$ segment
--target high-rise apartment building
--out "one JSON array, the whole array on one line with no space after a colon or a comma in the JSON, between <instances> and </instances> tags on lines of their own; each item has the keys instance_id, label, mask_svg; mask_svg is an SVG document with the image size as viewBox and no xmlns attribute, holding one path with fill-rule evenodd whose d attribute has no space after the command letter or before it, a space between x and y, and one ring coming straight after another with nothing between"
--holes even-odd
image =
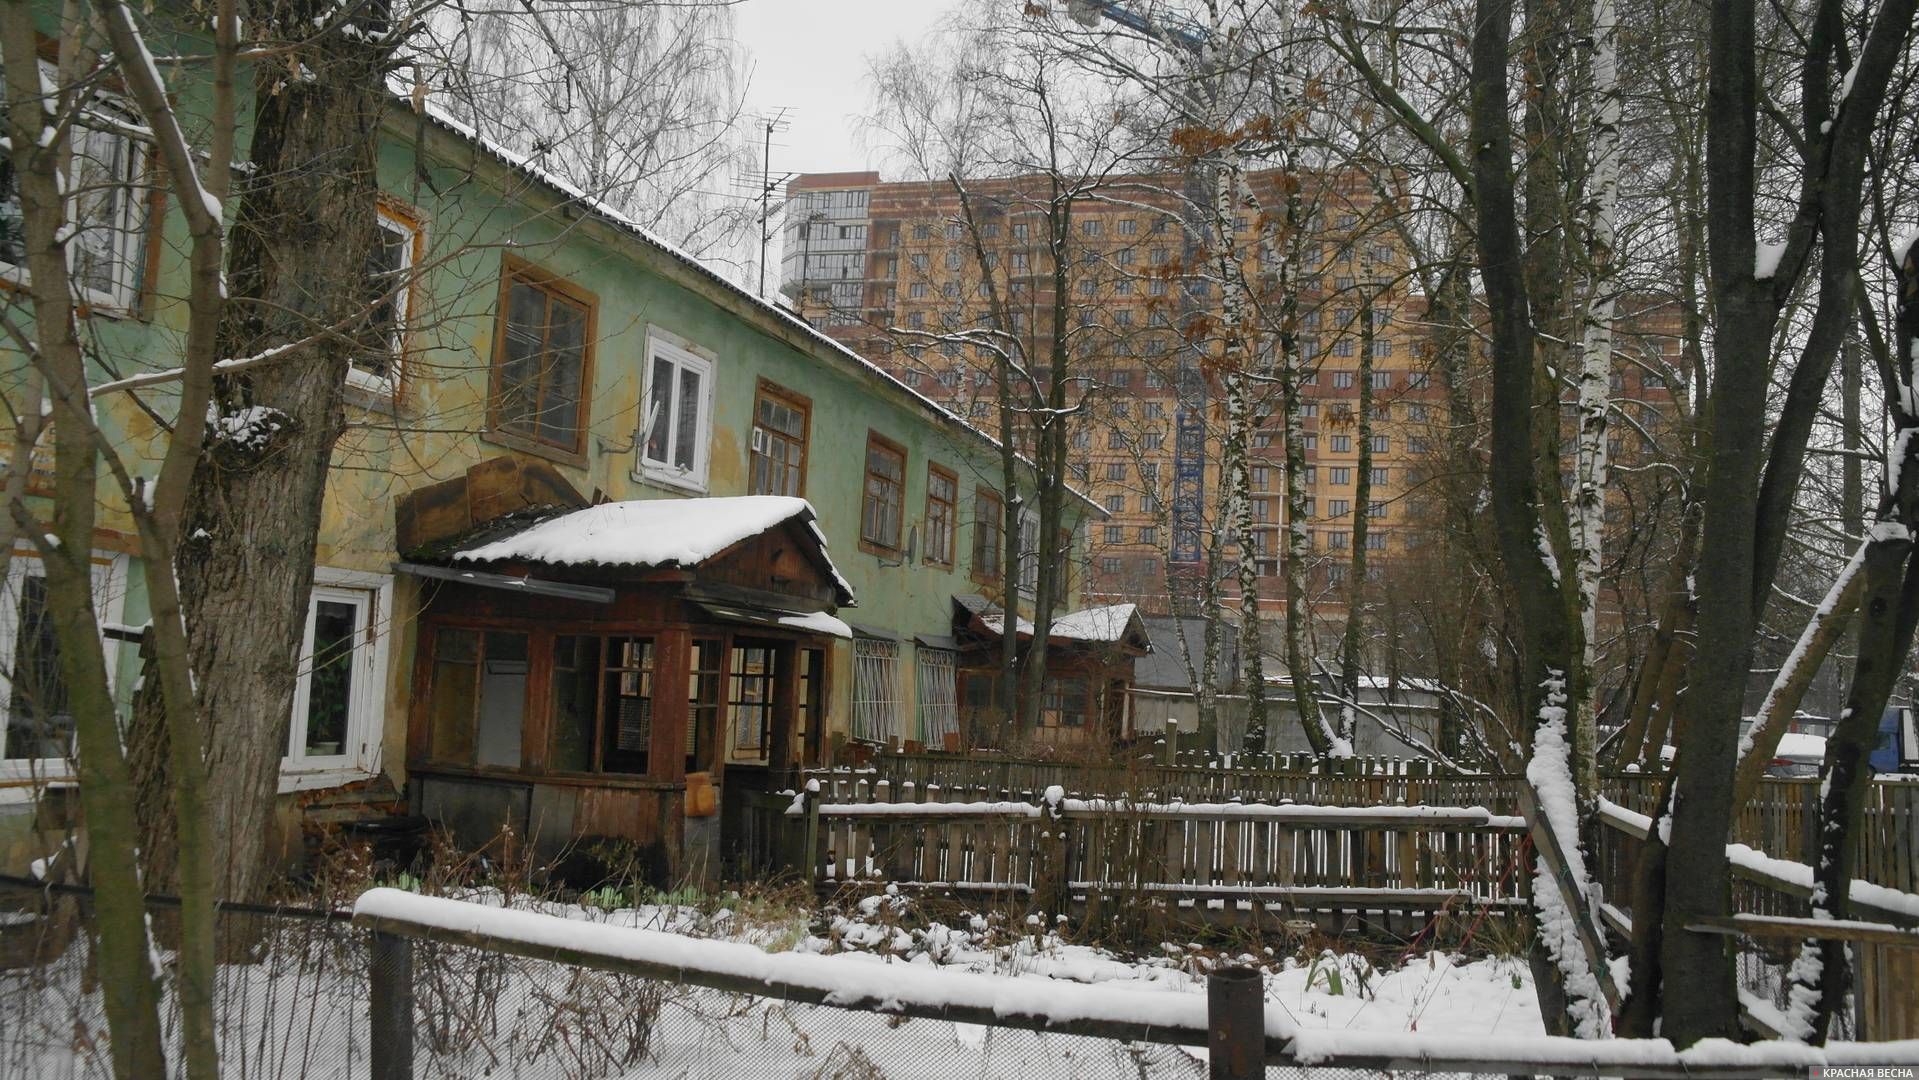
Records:
<instances>
[{"instance_id":1,"label":"high-rise apartment building","mask_svg":"<svg viewBox=\"0 0 1919 1080\"><path fill-rule=\"evenodd\" d=\"M1089 593L1163 609L1184 580L1181 568L1203 557L1207 522L1219 506L1220 393L1209 372L1217 347L1193 320L1219 317L1219 284L1203 264L1204 248L1185 221L1178 173L1103 178L1095 191L1073 203L1066 239L1067 327L1074 377L1099 390L1071 437L1071 472L1112 515L1092 533ZM1056 285L1044 177L968 181L969 220L949 182L885 182L868 172L803 175L789 185L781 287L793 307L923 391L988 428L999 422L991 352L959 338L989 313L973 232L994 270L994 284L1035 354L1051 346ZM1415 351L1417 298L1408 296L1405 257L1382 217L1371 178L1355 171L1319 180L1306 194L1308 229L1292 279L1300 302L1300 348L1311 369L1302 392L1313 588L1335 605L1349 558L1360 448L1357 418L1362 320L1370 313L1372 417L1368 545L1377 566L1404 543L1409 469L1425 451L1426 432L1441 395ZM1257 383L1254 410L1273 419L1256 430L1249 447L1255 532L1250 545L1267 598L1281 596L1284 449L1273 383ZM1233 224L1255 289L1270 289L1271 269L1257 237L1273 235L1248 213ZM1251 183L1262 207L1281 206L1276 174L1261 173ZM1271 362L1272 342L1260 337L1254 367Z\"/></svg>"}]
</instances>

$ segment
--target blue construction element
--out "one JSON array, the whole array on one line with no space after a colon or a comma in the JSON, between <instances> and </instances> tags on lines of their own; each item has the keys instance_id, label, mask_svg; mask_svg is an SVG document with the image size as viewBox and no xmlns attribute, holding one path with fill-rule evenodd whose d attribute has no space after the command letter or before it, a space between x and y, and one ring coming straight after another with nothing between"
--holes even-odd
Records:
<instances>
[{"instance_id":1,"label":"blue construction element","mask_svg":"<svg viewBox=\"0 0 1919 1080\"><path fill-rule=\"evenodd\" d=\"M1189 348L1184 346L1177 376L1178 407L1176 411L1172 498L1172 529L1170 563L1193 565L1202 562L1202 511L1205 495L1205 434L1206 382ZM1068 0L1068 14L1083 25L1095 26L1102 17L1147 36L1185 50L1197 56L1205 47L1210 31L1186 18L1148 18L1113 0ZM1189 228L1185 243L1188 265L1192 264L1199 247ZM1197 305L1190 290L1181 290L1182 311L1190 311ZM1189 186L1197 182L1197 177L1188 176Z\"/></svg>"},{"instance_id":2,"label":"blue construction element","mask_svg":"<svg viewBox=\"0 0 1919 1080\"><path fill-rule=\"evenodd\" d=\"M1184 48L1196 53L1204 47L1208 34L1206 29L1184 18L1173 21L1147 18L1112 0L1069 0L1068 13L1083 24L1092 25L1103 17L1141 33Z\"/></svg>"}]
</instances>

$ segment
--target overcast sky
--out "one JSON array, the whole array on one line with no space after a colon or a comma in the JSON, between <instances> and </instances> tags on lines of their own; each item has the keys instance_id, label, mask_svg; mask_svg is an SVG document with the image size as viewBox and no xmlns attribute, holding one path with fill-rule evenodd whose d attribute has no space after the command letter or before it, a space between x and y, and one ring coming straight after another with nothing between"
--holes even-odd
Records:
<instances>
[{"instance_id":1,"label":"overcast sky","mask_svg":"<svg viewBox=\"0 0 1919 1080\"><path fill-rule=\"evenodd\" d=\"M951 6L955 0L743 0L735 10L738 35L753 64L750 98L754 113L770 113L782 105L791 109L789 130L775 134L771 165L775 173L861 170L872 166L869 157L854 135L853 122L867 106L867 59L900 38L917 39Z\"/></svg>"}]
</instances>

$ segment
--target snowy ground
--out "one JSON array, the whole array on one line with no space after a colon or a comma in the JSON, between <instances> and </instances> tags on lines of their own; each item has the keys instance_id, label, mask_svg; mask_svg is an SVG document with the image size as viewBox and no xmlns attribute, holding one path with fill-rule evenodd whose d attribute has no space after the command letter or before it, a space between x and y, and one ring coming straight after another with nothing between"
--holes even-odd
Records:
<instances>
[{"instance_id":1,"label":"snowy ground","mask_svg":"<svg viewBox=\"0 0 1919 1080\"><path fill-rule=\"evenodd\" d=\"M674 1077L827 1078L908 1080L968 1077L1204 1077L1204 1048L1147 1046L926 1020L893 1021L887 1017L671 985L459 950L424 947L416 955L418 1076L649 1079ZM751 943L770 951L852 954L860 963L917 965L1039 982L1068 980L1147 994L1203 994L1205 969L1220 962L1256 963L1268 972L1267 1000L1303 1027L1501 1037L1541 1034L1543 1029L1524 962L1423 954L1392 970L1377 970L1356 954L1284 955L1229 953L1171 942L1149 957L1123 957L996 917L955 914L946 921L927 920L902 900L874 896L846 914L812 920L782 909L653 905L612 910L520 900L513 905L576 919ZM281 942L274 963L229 969L225 993L229 1059L248 1080L342 1080L366 1075L366 974L360 941L348 931L303 929ZM86 992L79 946L31 980L19 972L0 974L0 1080L107 1076L98 994ZM497 893L467 898L499 904Z\"/></svg>"}]
</instances>

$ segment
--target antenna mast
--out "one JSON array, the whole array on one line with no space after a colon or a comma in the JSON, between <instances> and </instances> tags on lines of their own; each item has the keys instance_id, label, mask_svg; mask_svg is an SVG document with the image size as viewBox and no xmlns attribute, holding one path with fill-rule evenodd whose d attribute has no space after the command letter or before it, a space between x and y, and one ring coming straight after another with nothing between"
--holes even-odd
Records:
<instances>
[{"instance_id":1,"label":"antenna mast","mask_svg":"<svg viewBox=\"0 0 1919 1080\"><path fill-rule=\"evenodd\" d=\"M771 167L771 151L774 133L786 131L791 126L787 118L792 111L790 107L782 106L773 113L760 117L763 134L763 154L758 196L760 204L759 223L759 256L758 293L763 299L766 294L766 269L768 248L772 233L769 222L777 211L773 204L773 196L794 174L782 173L775 177Z\"/></svg>"}]
</instances>

